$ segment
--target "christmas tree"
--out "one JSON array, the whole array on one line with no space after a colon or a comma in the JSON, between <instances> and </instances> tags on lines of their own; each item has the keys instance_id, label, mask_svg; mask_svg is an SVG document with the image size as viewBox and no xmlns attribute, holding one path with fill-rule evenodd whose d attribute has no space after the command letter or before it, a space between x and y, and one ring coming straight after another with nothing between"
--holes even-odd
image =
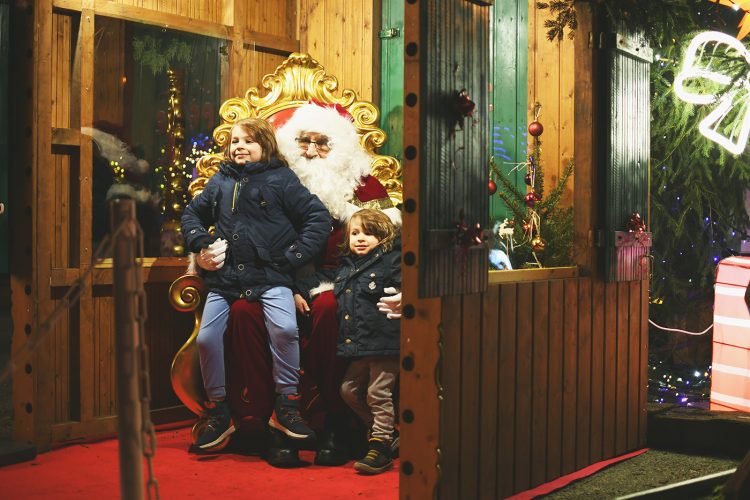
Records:
<instances>
[{"instance_id":1,"label":"christmas tree","mask_svg":"<svg viewBox=\"0 0 750 500\"><path fill-rule=\"evenodd\" d=\"M497 166L491 158L491 177L498 180L502 189L498 190L497 194L503 201L513 216L513 232L511 241L506 242L505 246L514 269L529 267L554 267L571 265L571 260L573 228L573 214L572 207L561 207L561 199L574 167L572 159L568 162L556 186L545 196L544 173L541 157L541 141L539 137L544 130L538 119L541 106L537 103L535 107L535 119L529 126L529 132L533 139L533 144L527 162L517 165L514 170L520 168L525 169L525 179L528 192L522 193Z\"/></svg>"}]
</instances>

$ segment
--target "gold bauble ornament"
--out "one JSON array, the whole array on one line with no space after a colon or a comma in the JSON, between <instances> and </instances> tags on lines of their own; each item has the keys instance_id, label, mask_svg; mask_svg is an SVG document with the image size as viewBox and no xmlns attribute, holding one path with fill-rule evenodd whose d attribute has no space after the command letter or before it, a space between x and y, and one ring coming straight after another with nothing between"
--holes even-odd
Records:
<instances>
[{"instance_id":1,"label":"gold bauble ornament","mask_svg":"<svg viewBox=\"0 0 750 500\"><path fill-rule=\"evenodd\" d=\"M532 250L539 253L544 252L544 251L546 247L546 243L544 239L537 235L531 241Z\"/></svg>"}]
</instances>

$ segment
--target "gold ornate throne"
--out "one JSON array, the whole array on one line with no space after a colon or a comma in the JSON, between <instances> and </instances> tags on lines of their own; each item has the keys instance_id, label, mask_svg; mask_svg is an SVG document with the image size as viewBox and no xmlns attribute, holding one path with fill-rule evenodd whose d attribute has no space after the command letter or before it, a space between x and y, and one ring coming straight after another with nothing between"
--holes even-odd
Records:
<instances>
[{"instance_id":1,"label":"gold ornate throne","mask_svg":"<svg viewBox=\"0 0 750 500\"><path fill-rule=\"evenodd\" d=\"M221 123L214 131L213 136L219 150L223 151L229 139L231 128L236 121L250 117L258 117L266 119L278 128L286 122L296 108L313 100L329 104L338 104L346 108L352 116L360 137L360 143L374 158L370 172L383 184L395 206L401 206L402 199L401 166L396 158L380 155L374 151L386 141L386 133L378 127L379 111L372 103L358 100L356 93L350 89L342 89L340 97L335 95L338 88L338 80L333 76L328 74L318 62L307 54L293 52L275 71L262 79L263 97L259 88L251 87L242 98L231 98L224 102L220 109ZM195 318L194 328L187 341L177 353L171 366L171 379L174 391L183 403L197 415L203 415L203 403L206 399L201 377L197 346L195 341L199 328L206 291L202 280L197 274L185 274L173 282L169 290L170 302L180 312L194 312ZM202 191L208 180L217 170L223 154L210 154L200 159L197 166L197 176L188 187L192 197ZM193 430L198 433L199 422Z\"/></svg>"}]
</instances>

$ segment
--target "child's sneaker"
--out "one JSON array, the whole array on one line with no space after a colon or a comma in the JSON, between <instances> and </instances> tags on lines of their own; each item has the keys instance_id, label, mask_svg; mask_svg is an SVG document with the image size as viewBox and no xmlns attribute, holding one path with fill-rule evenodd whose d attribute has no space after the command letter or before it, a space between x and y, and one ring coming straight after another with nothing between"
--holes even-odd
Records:
<instances>
[{"instance_id":1,"label":"child's sneaker","mask_svg":"<svg viewBox=\"0 0 750 500\"><path fill-rule=\"evenodd\" d=\"M223 401L209 401L204 404L207 410L208 422L204 431L197 439L194 446L202 450L205 450L216 447L224 443L235 430L228 405Z\"/></svg>"},{"instance_id":2,"label":"child's sneaker","mask_svg":"<svg viewBox=\"0 0 750 500\"><path fill-rule=\"evenodd\" d=\"M308 427L302 418L299 410L299 406L301 397L298 393L288 395L277 395L273 413L269 420L269 426L278 430L290 437L296 439L314 439L315 435L314 431Z\"/></svg>"},{"instance_id":3,"label":"child's sneaker","mask_svg":"<svg viewBox=\"0 0 750 500\"><path fill-rule=\"evenodd\" d=\"M365 457L354 464L355 470L365 474L379 474L393 467L393 462L391 458L391 444L376 438L369 440L369 451Z\"/></svg>"}]
</instances>

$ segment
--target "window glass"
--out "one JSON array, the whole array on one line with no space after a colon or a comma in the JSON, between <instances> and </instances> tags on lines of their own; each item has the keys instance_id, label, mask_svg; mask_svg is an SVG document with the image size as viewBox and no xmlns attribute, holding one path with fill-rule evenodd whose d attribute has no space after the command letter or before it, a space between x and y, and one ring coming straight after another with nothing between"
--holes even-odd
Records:
<instances>
[{"instance_id":1,"label":"window glass","mask_svg":"<svg viewBox=\"0 0 750 500\"><path fill-rule=\"evenodd\" d=\"M492 106L491 115L492 137L490 148L489 180L491 233L490 268L496 270L569 266L572 262L571 254L573 230L571 201L572 167L568 158L559 158L569 150L562 143L571 139L571 128L564 130L562 126L572 98L571 79L562 77L562 72L570 70L559 64L551 65L550 61L563 60L572 48L572 42L561 44L540 39L540 33L529 33L529 16L538 14L525 0L495 2L491 8L491 86ZM535 50L529 53L529 36L536 38ZM549 131L542 137L542 121L547 123ZM546 112L536 120L543 104ZM547 150L542 149L542 140Z\"/></svg>"},{"instance_id":2,"label":"window glass","mask_svg":"<svg viewBox=\"0 0 750 500\"><path fill-rule=\"evenodd\" d=\"M220 104L220 52L221 40L96 16L95 55L94 121L92 129L83 129L94 139L93 180L93 242L95 247L110 230L107 202L116 197L130 197L136 200L138 220L144 235L145 257L184 255L184 250L176 232L182 211L189 198L187 188L193 173L195 159L213 145L211 137Z\"/></svg>"}]
</instances>

